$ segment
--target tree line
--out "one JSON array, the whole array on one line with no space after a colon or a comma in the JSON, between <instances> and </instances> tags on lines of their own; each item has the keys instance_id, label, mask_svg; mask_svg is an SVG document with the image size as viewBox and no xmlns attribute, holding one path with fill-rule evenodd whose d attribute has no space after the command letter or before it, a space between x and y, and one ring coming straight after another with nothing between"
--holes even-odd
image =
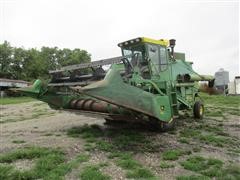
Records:
<instances>
[{"instance_id":1,"label":"tree line","mask_svg":"<svg viewBox=\"0 0 240 180\"><path fill-rule=\"evenodd\" d=\"M5 41L4 43L0 44L0 78L19 79L28 81L32 81L39 78L42 79L48 79L49 75L48 71L51 70L62 67L63 66L89 62L91 61L91 55L87 51L76 48L72 50L67 48L61 49L57 47L42 47L39 49L34 48L28 49L21 47L12 47L9 42Z\"/></svg>"}]
</instances>

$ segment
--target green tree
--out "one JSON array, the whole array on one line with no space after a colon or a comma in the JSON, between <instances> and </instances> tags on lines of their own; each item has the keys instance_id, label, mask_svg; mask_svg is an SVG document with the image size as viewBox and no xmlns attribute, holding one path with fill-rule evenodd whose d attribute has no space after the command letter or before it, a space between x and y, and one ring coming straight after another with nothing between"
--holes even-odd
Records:
<instances>
[{"instance_id":1,"label":"green tree","mask_svg":"<svg viewBox=\"0 0 240 180\"><path fill-rule=\"evenodd\" d=\"M25 72L23 68L23 65L27 56L27 51L25 49L21 48L15 48L14 47L13 52L12 64L10 68L11 68L11 72L12 78L17 79L25 79L26 75L25 76Z\"/></svg>"},{"instance_id":2,"label":"green tree","mask_svg":"<svg viewBox=\"0 0 240 180\"><path fill-rule=\"evenodd\" d=\"M0 44L0 71L1 69L0 73L0 77L8 77L8 79L11 75L10 64L11 66L12 62L13 49L7 41L3 41L5 42L2 44Z\"/></svg>"},{"instance_id":3,"label":"green tree","mask_svg":"<svg viewBox=\"0 0 240 180\"><path fill-rule=\"evenodd\" d=\"M86 51L77 48L73 50L65 48L64 49L60 49L56 47L50 48L52 47L42 47L40 50L36 49L25 49L22 47L15 48L11 46L9 42L6 41L2 44L0 44L0 77L15 79L21 79L31 81L38 78L44 79L48 79L50 77L48 73L49 70L53 70L59 68L63 66L77 64L81 63L90 62L91 58L90 54Z\"/></svg>"},{"instance_id":4,"label":"green tree","mask_svg":"<svg viewBox=\"0 0 240 180\"><path fill-rule=\"evenodd\" d=\"M76 49L72 50L64 48L63 50L59 50L59 54L58 59L59 57L59 62L60 66L64 66L83 63L87 62L90 62L91 58L91 56L88 52L84 50Z\"/></svg>"}]
</instances>

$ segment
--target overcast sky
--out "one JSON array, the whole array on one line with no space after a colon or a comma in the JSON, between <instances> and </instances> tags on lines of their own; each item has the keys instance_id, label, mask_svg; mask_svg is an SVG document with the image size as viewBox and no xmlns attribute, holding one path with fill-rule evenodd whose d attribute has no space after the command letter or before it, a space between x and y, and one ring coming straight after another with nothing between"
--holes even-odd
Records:
<instances>
[{"instance_id":1,"label":"overcast sky","mask_svg":"<svg viewBox=\"0 0 240 180\"><path fill-rule=\"evenodd\" d=\"M13 46L22 46L26 48L38 48L42 46L46 46L64 48L78 48L87 50L92 56L92 60L95 60L120 55L120 50L117 46L117 43L133 38L144 36L156 39L176 39L176 51L182 51L186 53L187 59L194 62L194 69L200 73L205 74L214 74L219 68L223 68L229 71L231 79L239 73L239 1L209 1L205 0L193 1L170 1L148 0L62 0L0 0L0 43L7 39Z\"/></svg>"}]
</instances>

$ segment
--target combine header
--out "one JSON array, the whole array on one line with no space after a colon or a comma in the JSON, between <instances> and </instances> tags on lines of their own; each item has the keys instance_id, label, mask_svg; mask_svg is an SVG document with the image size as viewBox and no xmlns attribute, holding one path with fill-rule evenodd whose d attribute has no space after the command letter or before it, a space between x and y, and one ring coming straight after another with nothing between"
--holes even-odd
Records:
<instances>
[{"instance_id":1,"label":"combine header","mask_svg":"<svg viewBox=\"0 0 240 180\"><path fill-rule=\"evenodd\" d=\"M22 88L21 91L29 96L36 98L49 104L49 106L55 109L60 109L93 115L101 115L108 121L120 120L127 121L145 121L160 127L164 130L171 128L180 111L187 110L191 110L195 118L203 118L204 107L198 95L198 81L209 81L209 85L213 85L214 80L212 76L200 75L192 69L192 62L185 61L185 54L174 52L175 40L155 40L143 37L133 39L118 44L122 52L122 56L107 59L93 62L68 66L48 72L52 75L51 81L47 84L43 84L40 80L36 80L32 87ZM109 70L105 71L103 66L110 65Z\"/></svg>"}]
</instances>

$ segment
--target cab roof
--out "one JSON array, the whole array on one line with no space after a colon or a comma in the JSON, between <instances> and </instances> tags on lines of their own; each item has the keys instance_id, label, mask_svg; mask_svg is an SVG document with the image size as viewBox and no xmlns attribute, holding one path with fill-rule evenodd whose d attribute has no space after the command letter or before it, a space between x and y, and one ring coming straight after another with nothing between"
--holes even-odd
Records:
<instances>
[{"instance_id":1,"label":"cab roof","mask_svg":"<svg viewBox=\"0 0 240 180\"><path fill-rule=\"evenodd\" d=\"M130 46L134 44L141 43L148 43L160 45L165 46L167 47L169 44L169 40L165 40L163 39L157 40L145 37L140 37L133 39L119 43L118 45L119 47Z\"/></svg>"}]
</instances>

